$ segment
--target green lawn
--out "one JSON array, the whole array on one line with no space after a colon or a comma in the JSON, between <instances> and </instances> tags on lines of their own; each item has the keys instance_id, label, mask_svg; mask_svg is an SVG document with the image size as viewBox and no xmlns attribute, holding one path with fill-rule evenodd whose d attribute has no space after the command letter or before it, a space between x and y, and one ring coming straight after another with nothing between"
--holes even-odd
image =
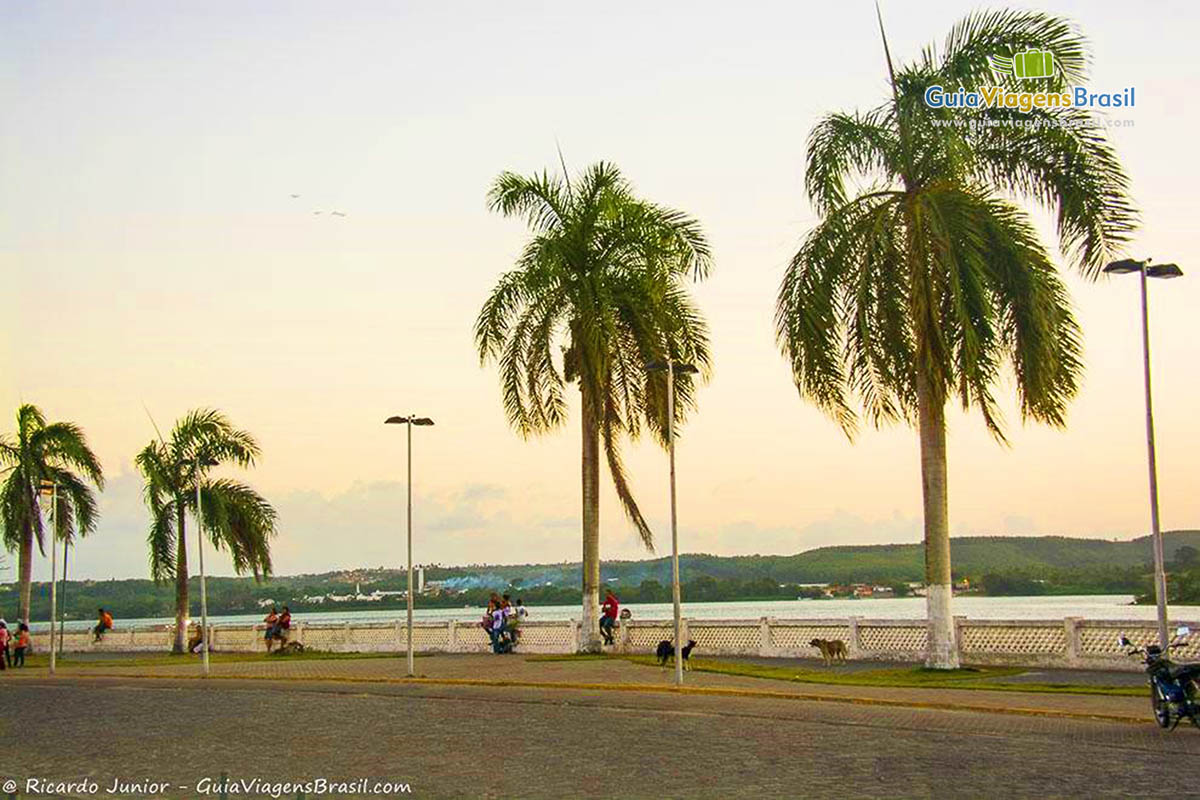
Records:
<instances>
[{"instance_id":1,"label":"green lawn","mask_svg":"<svg viewBox=\"0 0 1200 800\"><path fill-rule=\"evenodd\" d=\"M705 659L691 659L691 669L697 671L805 683L838 685L885 686L904 688L943 688L1008 691L1040 693L1061 693L1140 696L1147 692L1142 687L1030 682L1008 682L1003 679L1021 674L1028 670L1014 667L992 667L966 668L948 671L927 669L923 667L894 667L841 673L834 669L813 669ZM657 667L657 660L650 656L631 656L627 659L637 664Z\"/></svg>"},{"instance_id":2,"label":"green lawn","mask_svg":"<svg viewBox=\"0 0 1200 800\"><path fill-rule=\"evenodd\" d=\"M799 683L908 688L944 688L1043 693L1056 693L1140 696L1147 692L1143 687L1035 682L1012 682L1003 679L1025 673L1026 669L1015 667L993 667L965 668L951 671L933 670L922 667L888 667L849 672L831 668L808 668L787 664L771 665L714 659L692 658L691 671L705 672ZM658 667L656 657L645 655L578 654L568 655L528 656L529 661L584 661L609 658L623 659L635 664Z\"/></svg>"},{"instance_id":3,"label":"green lawn","mask_svg":"<svg viewBox=\"0 0 1200 800\"><path fill-rule=\"evenodd\" d=\"M70 653L57 659L58 666L71 669L84 669L96 667L120 667L175 666L192 663L199 664L201 657L197 655L176 655L168 653L144 654L127 655L113 654L109 657L89 658L73 658ZM381 658L403 658L404 653L335 653L311 650L300 653L290 653L282 655L260 653L210 653L210 662L214 664L253 662L271 662L279 660L302 661L347 660ZM48 667L49 660L47 654L35 654L26 657L27 667ZM415 653L415 658L423 658L426 654Z\"/></svg>"}]
</instances>

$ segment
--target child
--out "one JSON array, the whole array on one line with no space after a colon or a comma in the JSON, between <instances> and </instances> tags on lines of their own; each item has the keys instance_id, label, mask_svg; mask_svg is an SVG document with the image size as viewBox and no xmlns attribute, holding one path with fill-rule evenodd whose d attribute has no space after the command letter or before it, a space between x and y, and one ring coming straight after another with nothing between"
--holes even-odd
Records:
<instances>
[{"instance_id":1,"label":"child","mask_svg":"<svg viewBox=\"0 0 1200 800\"><path fill-rule=\"evenodd\" d=\"M7 628L6 621L0 617L0 670L6 669L10 660L9 642L10 634Z\"/></svg>"},{"instance_id":2,"label":"child","mask_svg":"<svg viewBox=\"0 0 1200 800\"><path fill-rule=\"evenodd\" d=\"M28 626L22 621L19 625L13 661L13 667L24 667L26 651L31 647L30 635Z\"/></svg>"}]
</instances>

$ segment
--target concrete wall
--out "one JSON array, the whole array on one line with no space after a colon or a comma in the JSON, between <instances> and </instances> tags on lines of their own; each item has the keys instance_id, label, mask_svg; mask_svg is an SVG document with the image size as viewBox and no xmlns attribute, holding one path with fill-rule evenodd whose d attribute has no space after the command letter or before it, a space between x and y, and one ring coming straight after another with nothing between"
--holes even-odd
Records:
<instances>
[{"instance_id":1,"label":"concrete wall","mask_svg":"<svg viewBox=\"0 0 1200 800\"><path fill-rule=\"evenodd\" d=\"M842 640L847 645L850 660L923 661L927 630L924 620L879 620L854 617L842 619L684 619L684 640L696 640L696 656L746 655L781 658L815 657L818 652L808 644L814 638ZM961 616L956 619L957 642L963 664L1138 670L1140 666L1116 645L1121 632L1140 645L1157 640L1154 623L1143 621L1095 621L1072 618L1052 620L970 620ZM397 622L294 624L291 637L313 650L335 652L403 652L406 645L405 623ZM66 633L64 644L66 652L166 652L174 639L172 625L139 628L116 628L95 644L90 633ZM489 639L478 623L414 623L414 649L420 652L487 652ZM571 653L579 649L578 621L526 621L521 628L520 653ZM660 641L673 637L671 621L625 621L618 630L617 653L653 653ZM212 649L217 652L252 652L265 650L263 625L211 627ZM1179 659L1200 658L1200 639L1175 653ZM45 634L34 636L35 651L45 648ZM1189 623L1200 633L1200 625Z\"/></svg>"}]
</instances>

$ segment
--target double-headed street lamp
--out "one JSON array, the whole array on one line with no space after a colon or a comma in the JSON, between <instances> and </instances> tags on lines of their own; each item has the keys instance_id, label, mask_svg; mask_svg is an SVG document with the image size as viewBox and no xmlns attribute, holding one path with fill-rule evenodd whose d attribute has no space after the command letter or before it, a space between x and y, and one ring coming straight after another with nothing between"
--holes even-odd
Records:
<instances>
[{"instance_id":1,"label":"double-headed street lamp","mask_svg":"<svg viewBox=\"0 0 1200 800\"><path fill-rule=\"evenodd\" d=\"M650 372L666 371L667 379L667 410L668 432L670 510L672 549L672 588L675 654L675 685L683 685L683 675L681 609L677 521L674 433L674 374L690 374L699 372L694 365L675 363L668 359L667 361L655 361L647 364L646 369Z\"/></svg>"},{"instance_id":2,"label":"double-headed street lamp","mask_svg":"<svg viewBox=\"0 0 1200 800\"><path fill-rule=\"evenodd\" d=\"M1147 298L1147 278L1174 278L1182 276L1182 271L1176 264L1151 264L1149 259L1142 261L1127 259L1110 263L1104 268L1104 272L1112 274L1124 274L1135 272L1140 274L1147 440L1149 483L1153 548L1155 564L1155 592L1157 608L1159 643L1165 653L1168 647L1167 598L1163 545L1159 516L1155 441L1152 411Z\"/></svg>"},{"instance_id":3,"label":"double-headed street lamp","mask_svg":"<svg viewBox=\"0 0 1200 800\"><path fill-rule=\"evenodd\" d=\"M51 675L56 674L55 629L57 610L57 585L56 564L58 520L57 482L44 479L39 482L38 492L39 500L44 497L50 497L51 557L51 572L49 650L49 670Z\"/></svg>"},{"instance_id":4,"label":"double-headed street lamp","mask_svg":"<svg viewBox=\"0 0 1200 800\"><path fill-rule=\"evenodd\" d=\"M406 416L392 416L385 420L385 424L404 424L408 426L407 439L407 586L406 596L407 604L406 644L407 656L407 672L409 677L414 677L413 630L413 590L412 539L412 427L417 426L433 426L433 419L410 414Z\"/></svg>"},{"instance_id":5,"label":"double-headed street lamp","mask_svg":"<svg viewBox=\"0 0 1200 800\"><path fill-rule=\"evenodd\" d=\"M196 499L195 522L196 520L198 548L198 561L200 574L201 606L202 673L206 678L210 673L209 651L210 652L207 613L206 577L204 567L203 528L203 518L201 500L201 468L216 466L218 462L210 457L200 456L187 460L183 463L194 467ZM183 635L186 637L186 628Z\"/></svg>"}]
</instances>

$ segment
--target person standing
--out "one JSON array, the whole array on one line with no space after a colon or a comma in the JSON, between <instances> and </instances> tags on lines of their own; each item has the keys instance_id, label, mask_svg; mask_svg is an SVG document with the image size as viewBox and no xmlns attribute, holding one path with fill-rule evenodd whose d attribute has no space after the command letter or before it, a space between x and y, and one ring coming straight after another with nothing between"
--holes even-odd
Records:
<instances>
[{"instance_id":1,"label":"person standing","mask_svg":"<svg viewBox=\"0 0 1200 800\"><path fill-rule=\"evenodd\" d=\"M497 654L505 653L511 651L511 641L506 633L506 622L507 618L505 610L502 603L495 605L492 615L493 652Z\"/></svg>"},{"instance_id":2,"label":"person standing","mask_svg":"<svg viewBox=\"0 0 1200 800\"><path fill-rule=\"evenodd\" d=\"M4 670L11 665L11 659L9 647L10 634L8 630L6 621L0 617L0 670Z\"/></svg>"},{"instance_id":3,"label":"person standing","mask_svg":"<svg viewBox=\"0 0 1200 800\"><path fill-rule=\"evenodd\" d=\"M617 622L619 610L619 602L611 589L606 589L606 595L602 607L603 615L600 621L600 629L606 645L614 645L615 641L613 635L613 631Z\"/></svg>"},{"instance_id":4,"label":"person standing","mask_svg":"<svg viewBox=\"0 0 1200 800\"><path fill-rule=\"evenodd\" d=\"M279 619L279 615L275 606L273 605L270 611L263 621L267 626L264 636L267 652L271 651L272 642L275 631L275 627Z\"/></svg>"},{"instance_id":5,"label":"person standing","mask_svg":"<svg viewBox=\"0 0 1200 800\"><path fill-rule=\"evenodd\" d=\"M25 656L27 651L31 646L31 642L29 629L26 623L20 622L14 649L13 667L24 667L25 663Z\"/></svg>"}]
</instances>

